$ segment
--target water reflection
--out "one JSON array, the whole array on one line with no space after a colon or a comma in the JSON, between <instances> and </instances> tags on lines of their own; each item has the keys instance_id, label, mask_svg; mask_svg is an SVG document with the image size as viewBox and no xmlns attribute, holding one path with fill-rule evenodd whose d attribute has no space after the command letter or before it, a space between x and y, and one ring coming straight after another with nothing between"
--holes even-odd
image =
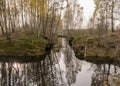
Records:
<instances>
[{"instance_id":1,"label":"water reflection","mask_svg":"<svg viewBox=\"0 0 120 86\"><path fill-rule=\"evenodd\" d=\"M61 86L62 84L61 77L58 68L55 67L58 67L54 65L58 62L56 62L56 58L51 58L54 56L47 55L47 58L44 60L40 62L36 62L24 63L14 63L10 62L12 63L2 62L0 64L0 86L59 86L57 85Z\"/></svg>"},{"instance_id":2,"label":"water reflection","mask_svg":"<svg viewBox=\"0 0 120 86\"><path fill-rule=\"evenodd\" d=\"M96 65L96 69L95 67L94 72L92 76L92 81L91 86L120 86L120 68L116 66L108 64L102 64L100 65Z\"/></svg>"},{"instance_id":3,"label":"water reflection","mask_svg":"<svg viewBox=\"0 0 120 86\"><path fill-rule=\"evenodd\" d=\"M63 44L61 45L64 45L64 49L63 47L62 51L64 55L64 62L66 69L66 77L68 86L70 86L74 83L76 82L76 78L79 71L81 71L81 62L77 60L79 59L75 58L75 55L73 51L69 45L68 46L67 40L63 39Z\"/></svg>"},{"instance_id":4,"label":"water reflection","mask_svg":"<svg viewBox=\"0 0 120 86\"><path fill-rule=\"evenodd\" d=\"M70 47L65 39L63 39L63 46L60 52L56 52L52 50L51 50L50 54L47 54L45 59L44 59L40 61L23 63L13 62L4 62L6 61L0 62L0 86L120 86L120 69L119 67L112 64L95 64L77 59L73 51Z\"/></svg>"}]
</instances>

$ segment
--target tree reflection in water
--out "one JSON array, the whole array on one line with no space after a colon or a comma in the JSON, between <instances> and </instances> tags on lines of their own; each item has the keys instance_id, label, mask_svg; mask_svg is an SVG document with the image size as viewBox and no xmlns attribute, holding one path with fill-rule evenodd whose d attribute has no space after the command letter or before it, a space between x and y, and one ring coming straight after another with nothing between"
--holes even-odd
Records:
<instances>
[{"instance_id":1,"label":"tree reflection in water","mask_svg":"<svg viewBox=\"0 0 120 86\"><path fill-rule=\"evenodd\" d=\"M50 54L46 55L46 59L39 62L20 63L10 62L1 62L0 65L1 66L0 69L0 86L69 86L76 82L76 78L77 72L81 70L81 67L79 62L77 58L75 58L75 56L72 50L69 46L70 45L65 44L63 45L66 45L64 49L63 47L60 52L54 52L52 49ZM61 55L63 55L64 54L62 61L61 59ZM65 69L63 69L63 65L64 63ZM64 42L66 42L65 40Z\"/></svg>"},{"instance_id":2,"label":"tree reflection in water","mask_svg":"<svg viewBox=\"0 0 120 86\"><path fill-rule=\"evenodd\" d=\"M77 59L73 51L70 47L65 39L64 38L62 46L63 45L64 45L60 52L58 52L58 53L52 50L51 50L50 54L47 54L44 60L35 62L20 63L14 62L0 62L0 86L120 86L120 68L117 66L112 65L108 64L95 64ZM89 71L90 70L92 71Z\"/></svg>"},{"instance_id":3,"label":"tree reflection in water","mask_svg":"<svg viewBox=\"0 0 120 86\"><path fill-rule=\"evenodd\" d=\"M92 81L91 86L120 86L120 68L116 66L108 64L98 64L100 65L96 65L96 67L92 76Z\"/></svg>"},{"instance_id":4,"label":"tree reflection in water","mask_svg":"<svg viewBox=\"0 0 120 86\"><path fill-rule=\"evenodd\" d=\"M53 54L48 54L50 55L47 55L46 59L42 61L38 62L21 63L7 62L1 62L0 65L0 86L63 86L63 84L61 80L62 80L60 73L58 69L55 65L57 62L56 58L54 58Z\"/></svg>"},{"instance_id":5,"label":"tree reflection in water","mask_svg":"<svg viewBox=\"0 0 120 86\"><path fill-rule=\"evenodd\" d=\"M66 77L68 86L70 86L74 83L76 82L76 78L79 71L81 71L81 65L80 60L79 62L77 58L76 58L74 53L70 46L68 45L67 40L63 39L63 44L65 48L63 49L64 57L64 61L66 68Z\"/></svg>"}]
</instances>

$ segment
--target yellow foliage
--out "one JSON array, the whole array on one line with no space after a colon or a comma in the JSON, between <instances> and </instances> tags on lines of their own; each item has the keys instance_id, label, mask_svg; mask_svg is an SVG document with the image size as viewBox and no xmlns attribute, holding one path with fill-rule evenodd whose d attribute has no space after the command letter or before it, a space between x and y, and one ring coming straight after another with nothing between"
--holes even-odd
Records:
<instances>
[{"instance_id":1,"label":"yellow foliage","mask_svg":"<svg viewBox=\"0 0 120 86\"><path fill-rule=\"evenodd\" d=\"M94 2L96 6L96 8L93 14L93 20L95 20L96 14L98 9L99 9L98 5L99 7L100 0L94 0Z\"/></svg>"},{"instance_id":2,"label":"yellow foliage","mask_svg":"<svg viewBox=\"0 0 120 86\"><path fill-rule=\"evenodd\" d=\"M44 16L47 12L47 0L30 0L30 4L32 8L37 9L39 10L41 15Z\"/></svg>"}]
</instances>

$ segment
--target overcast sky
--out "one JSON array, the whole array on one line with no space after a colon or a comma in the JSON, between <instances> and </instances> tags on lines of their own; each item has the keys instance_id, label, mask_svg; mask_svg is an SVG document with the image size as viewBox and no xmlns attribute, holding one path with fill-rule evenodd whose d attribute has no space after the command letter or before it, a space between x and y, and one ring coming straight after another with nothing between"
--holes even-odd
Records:
<instances>
[{"instance_id":1,"label":"overcast sky","mask_svg":"<svg viewBox=\"0 0 120 86\"><path fill-rule=\"evenodd\" d=\"M84 9L83 11L84 13L84 27L86 25L89 20L92 16L95 9L95 7L94 0L79 0L80 4Z\"/></svg>"}]
</instances>

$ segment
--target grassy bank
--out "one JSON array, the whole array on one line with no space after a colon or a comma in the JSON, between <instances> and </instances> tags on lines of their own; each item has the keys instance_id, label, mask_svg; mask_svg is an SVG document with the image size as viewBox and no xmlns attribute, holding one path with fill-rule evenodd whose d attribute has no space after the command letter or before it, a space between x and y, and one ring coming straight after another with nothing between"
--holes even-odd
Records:
<instances>
[{"instance_id":1,"label":"grassy bank","mask_svg":"<svg viewBox=\"0 0 120 86\"><path fill-rule=\"evenodd\" d=\"M97 57L101 58L105 57L110 58L119 58L120 56L120 32L115 32L106 34L101 35L91 34L85 34L73 35L69 38L71 39L70 43L72 47L76 54L76 56L81 57L79 56L83 57L85 56L86 57L95 57L99 58Z\"/></svg>"},{"instance_id":2,"label":"grassy bank","mask_svg":"<svg viewBox=\"0 0 120 86\"><path fill-rule=\"evenodd\" d=\"M6 56L4 57L9 56L14 56L12 57L17 56L23 56L21 57L26 56L40 56L44 54L45 54L45 49L47 44L47 40L43 37L41 36L38 40L35 35L36 34L30 34L26 32L22 33L24 32L20 33L21 32L17 33L12 33L11 36L12 39L10 44L3 35L2 37L1 35L0 42L0 56Z\"/></svg>"}]
</instances>

